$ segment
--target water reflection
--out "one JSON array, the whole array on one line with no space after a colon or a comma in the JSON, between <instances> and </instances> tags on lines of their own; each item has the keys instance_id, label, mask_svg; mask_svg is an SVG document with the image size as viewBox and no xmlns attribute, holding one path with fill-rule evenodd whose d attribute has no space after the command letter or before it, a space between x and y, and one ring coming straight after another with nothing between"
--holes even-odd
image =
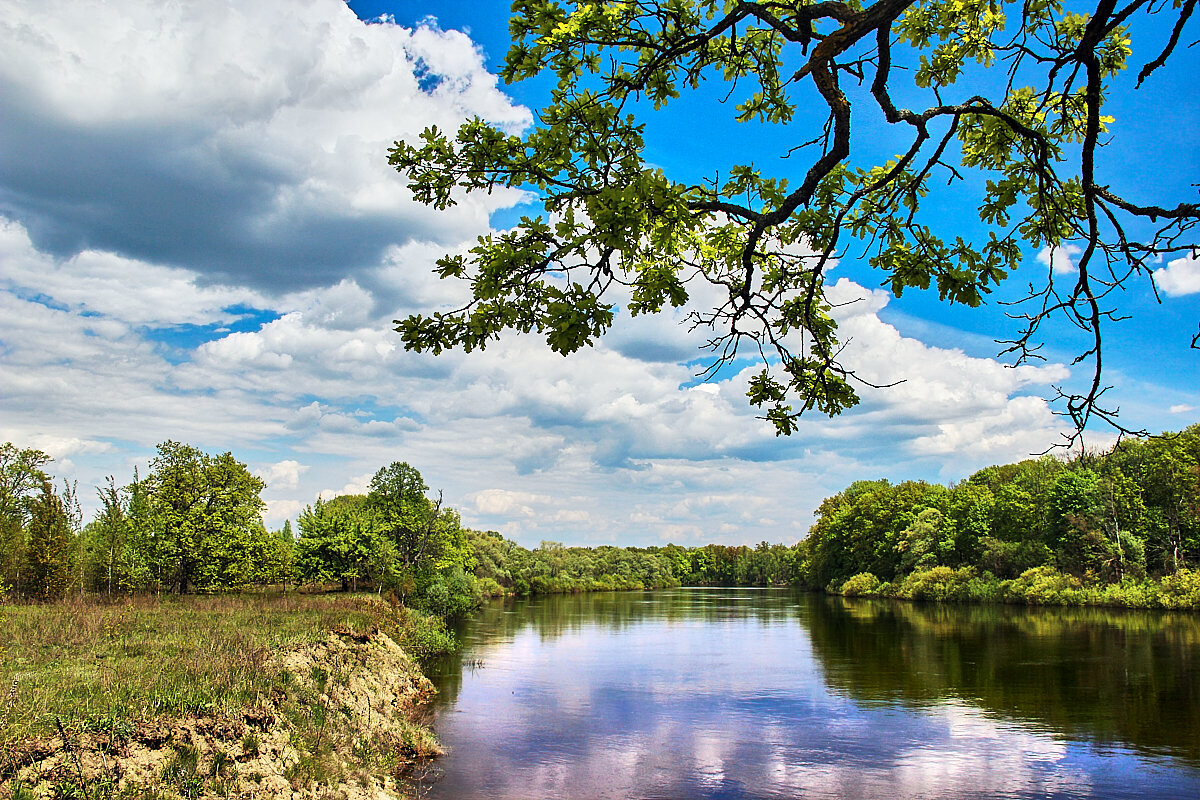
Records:
<instances>
[{"instance_id":1,"label":"water reflection","mask_svg":"<svg viewBox=\"0 0 1200 800\"><path fill-rule=\"evenodd\" d=\"M1103 743L1125 744L1152 754L1178 755L1200 762L1200 622L1194 615L1095 609L1029 609L1005 606L945 606L821 597L808 623L812 642L832 690L860 701L923 703L952 697L1012 719L1022 719L1048 730Z\"/></svg>"},{"instance_id":2,"label":"water reflection","mask_svg":"<svg viewBox=\"0 0 1200 800\"><path fill-rule=\"evenodd\" d=\"M446 775L431 787L431 796L448 798L767 797L1200 797L1196 680L1190 671L1199 647L1196 619L1180 616L927 607L765 591L683 590L670 592L597 594L494 604L464 628L468 659L483 665L463 671L461 659L444 665L438 678L442 708L436 727L451 752L440 764Z\"/></svg>"}]
</instances>

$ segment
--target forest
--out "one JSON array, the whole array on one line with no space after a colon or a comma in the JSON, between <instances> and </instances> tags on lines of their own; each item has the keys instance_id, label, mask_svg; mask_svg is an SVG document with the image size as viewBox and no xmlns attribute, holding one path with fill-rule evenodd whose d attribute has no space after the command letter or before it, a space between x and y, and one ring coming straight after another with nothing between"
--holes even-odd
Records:
<instances>
[{"instance_id":1,"label":"forest","mask_svg":"<svg viewBox=\"0 0 1200 800\"><path fill-rule=\"evenodd\" d=\"M806 586L849 595L893 596L917 599L1002 601L1031 603L1187 607L1200 606L1200 573L1193 571L1200 554L1200 425L1154 437L1123 439L1105 453L1085 452L1067 460L1047 455L1013 464L988 467L949 487L910 480L893 486L887 481L858 481L822 503L809 536L799 545L797 570Z\"/></svg>"},{"instance_id":2,"label":"forest","mask_svg":"<svg viewBox=\"0 0 1200 800\"><path fill-rule=\"evenodd\" d=\"M162 442L145 472L120 485L113 477L98 489L99 509L84 525L75 485L54 486L48 454L7 443L0 447L0 588L9 598L49 601L71 594L176 594L229 592L271 586L373 591L445 618L466 614L489 596L663 588L684 585L795 586L838 594L952 601L1185 608L1200 606L1200 424L1180 432L1122 440L1107 451L1042 457L985 468L950 486L917 481L859 480L821 504L808 537L793 545L723 546L571 547L549 540L530 550L495 532L465 529L458 513L432 494L416 467L397 461L376 471L366 494L319 498L276 532L262 523L264 483L229 453L213 455L177 441Z\"/></svg>"}]
</instances>

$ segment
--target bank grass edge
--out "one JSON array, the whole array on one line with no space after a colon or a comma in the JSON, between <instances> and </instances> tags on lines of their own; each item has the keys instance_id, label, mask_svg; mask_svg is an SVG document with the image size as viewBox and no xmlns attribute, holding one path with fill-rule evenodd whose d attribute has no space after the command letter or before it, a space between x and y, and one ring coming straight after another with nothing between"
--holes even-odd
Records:
<instances>
[{"instance_id":1,"label":"bank grass edge","mask_svg":"<svg viewBox=\"0 0 1200 800\"><path fill-rule=\"evenodd\" d=\"M117 737L156 720L240 714L244 709L264 706L283 679L277 655L319 641L333 632L365 637L382 630L419 662L453 649L454 641L441 619L410 608L394 607L372 595L306 594L292 591L228 595L132 596L109 600L95 596L71 597L55 603L0 605L0 615L10 633L0 652L0 675L4 688L0 719L0 757L32 740L52 737L64 728L69 732L107 732Z\"/></svg>"}]
</instances>

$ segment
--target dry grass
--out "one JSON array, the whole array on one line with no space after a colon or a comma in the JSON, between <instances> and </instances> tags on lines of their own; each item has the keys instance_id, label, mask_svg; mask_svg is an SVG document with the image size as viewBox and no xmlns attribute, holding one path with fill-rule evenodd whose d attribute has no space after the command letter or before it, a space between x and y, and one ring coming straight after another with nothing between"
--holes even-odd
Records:
<instances>
[{"instance_id":1,"label":"dry grass","mask_svg":"<svg viewBox=\"0 0 1200 800\"><path fill-rule=\"evenodd\" d=\"M106 730L160 717L224 712L261 704L276 678L264 667L279 650L322 638L330 629L367 631L377 624L386 629L403 627L404 618L383 619L377 604L363 604L348 596L287 593L173 598L135 597L107 603L95 598L71 599L55 604L0 607L11 637L0 654L0 683L10 689L0 719L0 745L54 733L58 718L75 730Z\"/></svg>"}]
</instances>

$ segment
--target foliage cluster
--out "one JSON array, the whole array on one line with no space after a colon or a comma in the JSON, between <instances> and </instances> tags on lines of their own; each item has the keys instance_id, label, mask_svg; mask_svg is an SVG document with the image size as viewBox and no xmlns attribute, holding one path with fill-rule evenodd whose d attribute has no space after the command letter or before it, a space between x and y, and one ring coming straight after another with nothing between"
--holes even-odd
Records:
<instances>
[{"instance_id":1,"label":"foliage cluster","mask_svg":"<svg viewBox=\"0 0 1200 800\"><path fill-rule=\"evenodd\" d=\"M1192 570L1200 563L1200 425L1181 432L1144 439L1125 439L1103 454L1084 453L1068 460L1047 457L983 469L953 487L916 482L858 482L823 503L809 538L800 544L798 573L803 584L843 594L957 601L995 601L1040 604L1086 604L1200 608L1200 575Z\"/></svg>"},{"instance_id":2,"label":"foliage cluster","mask_svg":"<svg viewBox=\"0 0 1200 800\"><path fill-rule=\"evenodd\" d=\"M163 443L145 478L118 488L111 479L99 492L103 505L94 520L80 530L72 487L56 493L43 470L47 455L4 445L0 506L0 578L18 596L50 600L70 588L103 593L222 591L262 584L340 585L343 590L370 589L442 618L464 615L489 596L660 588L684 585L799 585L843 594L917 599L1194 608L1200 606L1200 579L1190 570L1200 563L1200 425L1179 433L1122 441L1105 454L1084 452L1072 459L1041 458L984 469L952 487L918 482L858 481L822 503L809 537L796 545L737 546L567 547L549 540L530 550L493 532L465 530L457 513L432 497L418 470L398 461L378 470L367 494L320 499L300 513L297 539L288 523L279 532L267 532L259 518L261 482L228 454L214 457L175 442ZM430 629L408 643L418 655L450 646L445 634Z\"/></svg>"},{"instance_id":3,"label":"foliage cluster","mask_svg":"<svg viewBox=\"0 0 1200 800\"><path fill-rule=\"evenodd\" d=\"M48 600L72 590L105 594L218 592L270 585L339 585L345 592L368 588L441 617L462 616L489 596L673 587L680 585L786 585L796 581L795 549L784 545L622 548L607 546L593 548L565 547L549 540L531 551L494 533L465 530L457 512L433 498L418 469L399 461L378 470L366 494L319 498L298 515L298 537L287 522L281 530L268 533L260 519L262 483L228 453L214 457L183 443L165 442L145 475L121 487L111 478L99 491L101 506L92 521L80 529L71 492L55 493L43 468L50 460L46 453L3 446L6 505L0 506L0 567L15 596ZM409 641L417 654L444 648L443 634L427 630L428 641Z\"/></svg>"},{"instance_id":4,"label":"foliage cluster","mask_svg":"<svg viewBox=\"0 0 1200 800\"><path fill-rule=\"evenodd\" d=\"M426 497L428 489L417 469L399 461L377 471L368 495L319 499L299 516L300 538L295 538L289 521L278 531L268 531L261 520L263 482L230 454L211 455L187 444L170 441L160 444L144 478L136 470L130 483L120 486L111 476L98 492L101 505L92 521L83 526L73 485L56 491L45 468L51 459L46 453L5 443L0 449L0 590L12 596L45 601L84 591L108 596L143 593L176 594L223 592L270 585L339 583L343 589L357 589L361 580L441 616L454 616L475 607L480 596L472 578L473 558L457 513Z\"/></svg>"},{"instance_id":5,"label":"foliage cluster","mask_svg":"<svg viewBox=\"0 0 1200 800\"><path fill-rule=\"evenodd\" d=\"M290 544L264 528L261 519L263 483L229 453L213 456L188 445L170 441L160 444L146 476L119 487L111 477L99 491L101 506L93 520L83 527L73 485L56 492L44 468L51 459L41 451L17 448L9 442L0 447L0 580L14 595L43 600L59 599L70 590L98 592L111 597L114 593L215 591L280 581L290 573Z\"/></svg>"},{"instance_id":6,"label":"foliage cluster","mask_svg":"<svg viewBox=\"0 0 1200 800\"><path fill-rule=\"evenodd\" d=\"M1036 252L1077 255L1068 281L1056 268L1029 282L1015 332L1004 331L1001 343L1018 364L1035 360L1054 320L1082 331L1074 361L1094 368L1082 387L1058 396L1079 431L1096 417L1117 424L1101 397L1104 335L1119 318L1119 290L1152 280L1153 263L1194 253L1200 208L1193 196L1156 198L1136 176L1152 169L1178 169L1178 159L1136 140L1106 157L1106 145L1129 134L1110 114L1136 85L1144 113L1157 114L1179 102L1154 74L1170 60L1196 61L1180 44L1196 3L1094 0L1065 4L1058 0L875 0L869 3L708 0L519 0L513 4L512 45L499 72L504 80L548 79L552 94L530 129L519 133L475 117L451 132L434 127L395 145L389 156L418 201L444 210L470 193L517 187L542 206L512 227L438 261L437 275L469 284L470 302L395 321L406 348L420 351L479 350L507 333L539 333L553 350L566 355L592 343L618 321L619 308L636 315L692 305L687 321L709 335L710 371L758 362L746 396L782 434L792 433L805 411L835 414L855 405L871 378L857 373L829 291L829 270L845 257L864 260L891 294L930 289L944 302L976 307ZM744 136L691 136L689 167L672 175L654 163L654 130L677 104L748 124Z\"/></svg>"},{"instance_id":7,"label":"foliage cluster","mask_svg":"<svg viewBox=\"0 0 1200 800\"><path fill-rule=\"evenodd\" d=\"M444 617L461 615L477 605L480 595L470 574L475 561L458 513L442 506L440 494L436 501L427 497L428 488L418 470L405 462L395 462L377 471L366 495L342 495L307 506L298 518L299 536L295 544L295 579L311 583L339 582L344 590L356 590L362 581Z\"/></svg>"}]
</instances>

